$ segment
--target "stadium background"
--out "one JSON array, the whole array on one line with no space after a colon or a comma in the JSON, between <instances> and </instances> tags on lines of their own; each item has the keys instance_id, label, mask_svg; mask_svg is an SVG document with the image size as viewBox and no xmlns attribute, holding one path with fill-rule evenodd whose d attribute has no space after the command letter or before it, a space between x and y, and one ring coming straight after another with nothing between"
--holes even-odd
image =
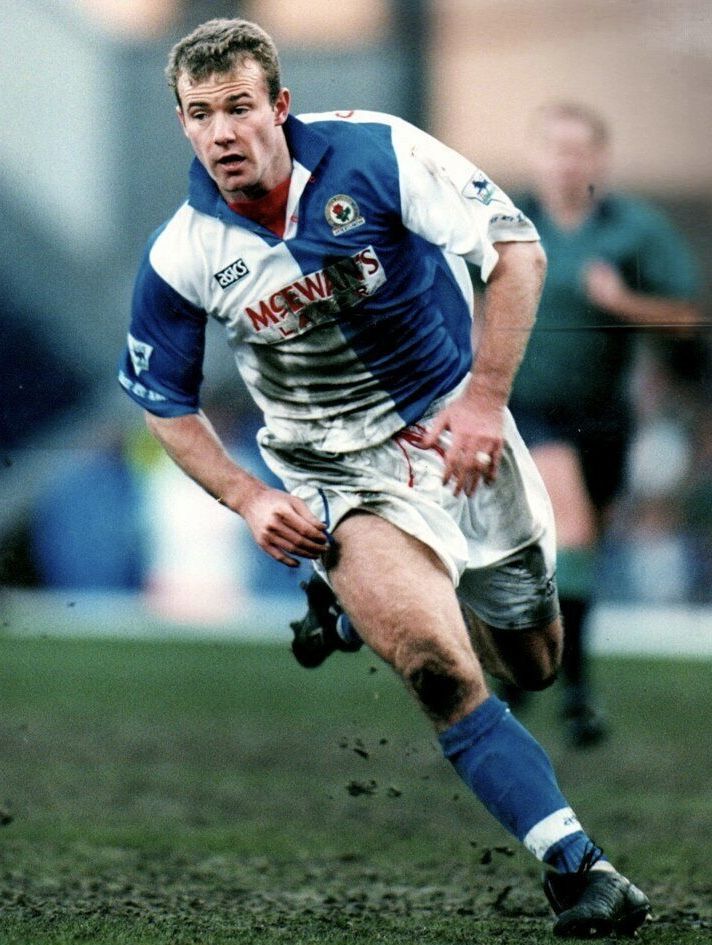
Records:
<instances>
[{"instance_id":1,"label":"stadium background","mask_svg":"<svg viewBox=\"0 0 712 945\"><path fill-rule=\"evenodd\" d=\"M683 339L647 333L634 378L638 424L626 496L611 530L601 576L602 600L620 609L593 620L597 626L626 623L625 639L594 637L604 647L650 645L650 626L676 630L675 638L658 645L707 645L712 597L712 423L709 410L710 234L712 230L712 157L707 117L712 111L712 15L703 0L568 3L564 0L379 0L375 2L141 2L137 0L16 0L4 15L0 155L2 362L0 397L0 562L10 624L16 609L53 601L50 591L84 594L69 624L124 610L164 619L224 625L268 597L275 616L263 625L279 635L294 608L298 577L261 558L241 526L180 478L147 442L140 417L114 382L115 364L124 339L132 278L144 238L182 200L189 154L174 117L162 73L167 48L184 31L208 16L237 13L260 20L276 35L297 112L360 106L400 113L472 157L506 188L515 189L526 180L527 123L536 105L557 96L581 100L598 109L614 127L614 185L648 196L667 209L685 234L704 269L706 326ZM210 332L205 400L220 418L222 431L249 464L258 465L251 438L258 420L244 398L218 328ZM33 588L34 594L10 593L9 588Z\"/></svg>"}]
</instances>

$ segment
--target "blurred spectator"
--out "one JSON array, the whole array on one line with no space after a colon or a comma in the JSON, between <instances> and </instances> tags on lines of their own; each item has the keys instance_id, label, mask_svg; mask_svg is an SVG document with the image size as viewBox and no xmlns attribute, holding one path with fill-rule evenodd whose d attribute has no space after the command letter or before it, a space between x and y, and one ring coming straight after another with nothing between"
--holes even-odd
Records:
<instances>
[{"instance_id":1,"label":"blurred spectator","mask_svg":"<svg viewBox=\"0 0 712 945\"><path fill-rule=\"evenodd\" d=\"M51 485L41 495L33 511L30 528L30 541L36 568L42 584L51 588L99 590L137 590L142 586L145 561L142 524L141 490L137 478L127 462L122 437L112 434L110 441L93 449L72 454L71 464L60 470Z\"/></svg>"},{"instance_id":2,"label":"blurred spectator","mask_svg":"<svg viewBox=\"0 0 712 945\"><path fill-rule=\"evenodd\" d=\"M625 589L632 598L650 603L708 603L712 598L712 419L709 410L709 394L704 385L710 381L703 361L688 363L684 372L668 355L676 349L659 347L653 357L650 351L640 360L633 389L633 398L636 411L636 433L630 450L626 496L619 509L613 532ZM695 360L704 357L704 349L695 348ZM686 343L682 348L689 353L691 347Z\"/></svg>"},{"instance_id":3,"label":"blurred spectator","mask_svg":"<svg viewBox=\"0 0 712 945\"><path fill-rule=\"evenodd\" d=\"M605 721L595 705L586 661L585 626L596 583L598 543L622 484L632 424L628 390L637 329L692 325L701 317L695 304L697 281L694 263L681 239L664 216L645 202L608 191L609 131L600 116L580 104L549 104L537 112L531 143L532 191L514 198L517 204L536 224L549 258L549 270L536 325L514 388L512 410L552 497L558 533L558 580L565 631L565 646L562 675L565 688L563 714L573 745L593 744L605 735ZM685 594L683 550L673 541L660 542L659 531L668 525L653 506L638 537L669 578L675 582L677 598ZM664 447L676 461L641 465L666 476L665 488L679 484L684 449L674 428L650 429L647 441L656 453ZM630 574L630 580L642 586L641 574ZM655 564L650 557L641 560L643 569ZM638 452L646 448L646 440L640 440ZM634 475L643 475L638 462Z\"/></svg>"}]
</instances>

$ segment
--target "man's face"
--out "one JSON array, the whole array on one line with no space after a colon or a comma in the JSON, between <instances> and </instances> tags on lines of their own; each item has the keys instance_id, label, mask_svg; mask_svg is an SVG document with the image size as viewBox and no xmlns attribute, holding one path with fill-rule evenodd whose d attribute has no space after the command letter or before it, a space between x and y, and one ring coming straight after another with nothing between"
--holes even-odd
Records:
<instances>
[{"instance_id":1,"label":"man's face","mask_svg":"<svg viewBox=\"0 0 712 945\"><path fill-rule=\"evenodd\" d=\"M607 175L608 154L606 148L595 140L593 132L587 123L576 118L560 117L545 117L536 130L532 153L532 169L539 190L573 200L579 199L599 189Z\"/></svg>"},{"instance_id":2,"label":"man's face","mask_svg":"<svg viewBox=\"0 0 712 945\"><path fill-rule=\"evenodd\" d=\"M282 128L288 114L290 97L287 88L280 91L274 104L270 103L263 70L253 59L245 59L226 74L215 74L194 83L184 72L178 78L177 89L181 104L177 110L184 131L198 157L227 201L258 198L289 176L291 163Z\"/></svg>"}]
</instances>

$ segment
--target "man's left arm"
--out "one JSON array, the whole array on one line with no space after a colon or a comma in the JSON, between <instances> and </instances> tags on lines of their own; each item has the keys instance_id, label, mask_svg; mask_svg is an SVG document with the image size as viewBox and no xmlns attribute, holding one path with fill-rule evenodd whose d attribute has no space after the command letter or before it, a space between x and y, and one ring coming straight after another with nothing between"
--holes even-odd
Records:
<instances>
[{"instance_id":1,"label":"man's left arm","mask_svg":"<svg viewBox=\"0 0 712 945\"><path fill-rule=\"evenodd\" d=\"M461 395L438 414L429 430L424 446L434 445L445 430L449 431L450 439L445 458L444 482L453 482L455 495L464 492L471 496L481 479L492 482L496 477L504 443L504 416L515 375L523 357L536 314L546 270L546 257L539 241L495 243L498 260L488 279L484 299L483 323L478 329L477 353L468 385ZM489 463L482 462L485 455L491 458Z\"/></svg>"},{"instance_id":2,"label":"man's left arm","mask_svg":"<svg viewBox=\"0 0 712 945\"><path fill-rule=\"evenodd\" d=\"M587 269L585 276L585 286L590 301L619 319L633 324L681 329L698 324L702 318L700 307L694 302L690 300L646 293L629 288L617 270L609 264L602 262L596 262Z\"/></svg>"},{"instance_id":3,"label":"man's left arm","mask_svg":"<svg viewBox=\"0 0 712 945\"><path fill-rule=\"evenodd\" d=\"M700 277L698 263L684 237L673 225L669 218L653 206L642 202L630 203L622 200L613 204L619 206L621 214L628 207L631 214L631 225L635 224L637 247L634 281L624 278L620 271L603 260L594 261L584 275L585 288L591 302L621 321L634 325L682 330L702 322L702 312L696 301L700 291Z\"/></svg>"}]
</instances>

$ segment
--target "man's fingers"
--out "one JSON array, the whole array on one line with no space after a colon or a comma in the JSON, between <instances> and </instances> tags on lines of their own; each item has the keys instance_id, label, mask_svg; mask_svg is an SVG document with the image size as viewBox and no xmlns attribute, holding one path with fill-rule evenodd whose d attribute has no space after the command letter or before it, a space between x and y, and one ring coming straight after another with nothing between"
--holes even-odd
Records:
<instances>
[{"instance_id":1,"label":"man's fingers","mask_svg":"<svg viewBox=\"0 0 712 945\"><path fill-rule=\"evenodd\" d=\"M456 496L464 492L468 497L473 494L481 481L487 484L493 483L498 475L501 456L501 448L494 446L491 450L481 449L473 450L471 446L453 446L446 455L443 476L444 485L453 482L453 491Z\"/></svg>"},{"instance_id":2,"label":"man's fingers","mask_svg":"<svg viewBox=\"0 0 712 945\"><path fill-rule=\"evenodd\" d=\"M301 499L295 496L288 496L289 510L296 517L293 524L303 527L315 538L319 535L323 535L326 529L326 525L313 514L307 504ZM290 516L288 512L284 517L286 521L290 521Z\"/></svg>"},{"instance_id":3,"label":"man's fingers","mask_svg":"<svg viewBox=\"0 0 712 945\"><path fill-rule=\"evenodd\" d=\"M455 494L463 492L469 497L474 493L482 477L479 471L470 469L464 472L459 479L460 487L456 490Z\"/></svg>"},{"instance_id":4,"label":"man's fingers","mask_svg":"<svg viewBox=\"0 0 712 945\"><path fill-rule=\"evenodd\" d=\"M457 462L451 464L444 477L444 484L453 483L453 492L456 497L463 492L469 496L474 492L481 477L479 470L473 468L468 464Z\"/></svg>"},{"instance_id":5,"label":"man's fingers","mask_svg":"<svg viewBox=\"0 0 712 945\"><path fill-rule=\"evenodd\" d=\"M276 545L267 545L262 547L269 555L279 562L291 568L295 568L299 566L299 561L293 558L289 555L280 547Z\"/></svg>"},{"instance_id":6,"label":"man's fingers","mask_svg":"<svg viewBox=\"0 0 712 945\"><path fill-rule=\"evenodd\" d=\"M308 559L316 559L322 556L328 547L328 541L324 533L319 541L311 539L290 528L281 528L268 538L263 547L272 557L290 567L299 567L299 562L292 555Z\"/></svg>"},{"instance_id":7,"label":"man's fingers","mask_svg":"<svg viewBox=\"0 0 712 945\"><path fill-rule=\"evenodd\" d=\"M492 463L483 474L485 481L489 484L493 483L497 477L499 471L501 454L495 450L492 455Z\"/></svg>"},{"instance_id":8,"label":"man's fingers","mask_svg":"<svg viewBox=\"0 0 712 945\"><path fill-rule=\"evenodd\" d=\"M423 435L422 440L422 448L429 449L438 443L441 434L447 426L447 421L444 416L438 415L434 419Z\"/></svg>"},{"instance_id":9,"label":"man's fingers","mask_svg":"<svg viewBox=\"0 0 712 945\"><path fill-rule=\"evenodd\" d=\"M266 531L265 542L271 548L278 548L288 556L292 554L311 559L315 559L324 553L329 544L325 525L315 520L316 524L305 520L299 515L294 513L290 510L287 514L283 514L276 517Z\"/></svg>"},{"instance_id":10,"label":"man's fingers","mask_svg":"<svg viewBox=\"0 0 712 945\"><path fill-rule=\"evenodd\" d=\"M329 538L326 525L315 516L303 500L275 489L267 489L259 494L247 507L243 514L259 547L273 558L291 568L298 567L299 561L295 558L317 559L327 550Z\"/></svg>"},{"instance_id":11,"label":"man's fingers","mask_svg":"<svg viewBox=\"0 0 712 945\"><path fill-rule=\"evenodd\" d=\"M328 541L325 535L319 540L314 540L291 529L286 529L279 534L277 539L281 544L291 552L299 555L303 557L316 558L323 554L328 545Z\"/></svg>"},{"instance_id":12,"label":"man's fingers","mask_svg":"<svg viewBox=\"0 0 712 945\"><path fill-rule=\"evenodd\" d=\"M306 540L323 544L328 541L326 531L326 527L324 523L320 523L314 524L292 514L286 515L279 515L275 521L274 529L279 529L284 532L288 532L293 536L297 536Z\"/></svg>"},{"instance_id":13,"label":"man's fingers","mask_svg":"<svg viewBox=\"0 0 712 945\"><path fill-rule=\"evenodd\" d=\"M494 482L498 475L501 456L501 451L495 447L490 450L492 451L480 450L476 452L474 457L477 471L485 483L490 484Z\"/></svg>"}]
</instances>

